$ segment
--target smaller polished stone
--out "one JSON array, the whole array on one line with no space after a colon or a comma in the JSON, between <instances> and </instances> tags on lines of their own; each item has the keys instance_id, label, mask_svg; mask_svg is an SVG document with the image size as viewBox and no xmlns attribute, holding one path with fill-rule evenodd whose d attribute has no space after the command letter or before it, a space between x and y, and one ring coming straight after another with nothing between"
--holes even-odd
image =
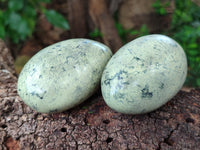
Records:
<instances>
[{"instance_id":1,"label":"smaller polished stone","mask_svg":"<svg viewBox=\"0 0 200 150\"><path fill-rule=\"evenodd\" d=\"M110 49L102 43L87 39L71 39L69 40L63 41L52 45L40 51L30 59L24 67L20 74L18 79L17 90L19 95L25 103L33 109L39 112L46 113L51 113L64 111L69 109L83 102L95 92L99 85L102 73L106 64L111 57L112 53Z\"/></svg>"}]
</instances>

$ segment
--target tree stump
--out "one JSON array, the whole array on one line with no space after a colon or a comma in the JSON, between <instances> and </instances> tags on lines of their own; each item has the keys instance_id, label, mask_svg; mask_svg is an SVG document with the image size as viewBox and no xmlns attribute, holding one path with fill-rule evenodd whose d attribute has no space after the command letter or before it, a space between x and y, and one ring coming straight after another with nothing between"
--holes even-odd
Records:
<instances>
[{"instance_id":1,"label":"tree stump","mask_svg":"<svg viewBox=\"0 0 200 150\"><path fill-rule=\"evenodd\" d=\"M155 0L147 0L149 1L143 0L125 0L123 1L122 2L119 11L119 21L125 29L133 29L138 30L142 27L141 26L145 24L147 27L149 32L152 33L158 33L164 29L166 30L169 29L171 22L172 14L174 10L175 6L175 2L170 0L160 0L161 3L164 4L168 2L169 2L169 5L166 9L165 7L166 13L166 15L162 15L156 14L155 10L152 6L154 2L155 4Z\"/></svg>"},{"instance_id":2,"label":"tree stump","mask_svg":"<svg viewBox=\"0 0 200 150\"><path fill-rule=\"evenodd\" d=\"M34 111L23 103L17 94L16 86L17 82L17 78L14 71L12 58L8 49L7 49L2 41L0 41L0 124L0 150L39 149L50 150L50 149L54 150L69 149L88 150L92 149L99 150L101 149L106 150L112 149L113 150L138 149L167 150L181 149L196 150L200 148L200 89L193 90L189 92L180 91L171 101L156 111L142 115L124 115L111 110L105 103L100 93L97 93L82 104L72 109L62 113L52 114L42 114Z\"/></svg>"},{"instance_id":3,"label":"tree stump","mask_svg":"<svg viewBox=\"0 0 200 150\"><path fill-rule=\"evenodd\" d=\"M103 42L109 47L110 47L114 54L122 45L122 42L119 36L116 28L115 27L114 19L112 17L110 13L106 4L106 0L89 0L89 13L92 19L92 20L97 28L99 28L103 35Z\"/></svg>"}]
</instances>

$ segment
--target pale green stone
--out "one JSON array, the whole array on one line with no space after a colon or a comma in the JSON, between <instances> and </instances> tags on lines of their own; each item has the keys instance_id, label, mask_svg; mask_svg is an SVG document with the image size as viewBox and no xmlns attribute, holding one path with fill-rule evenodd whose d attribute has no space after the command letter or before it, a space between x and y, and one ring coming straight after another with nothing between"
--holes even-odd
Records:
<instances>
[{"instance_id":1,"label":"pale green stone","mask_svg":"<svg viewBox=\"0 0 200 150\"><path fill-rule=\"evenodd\" d=\"M111 51L108 47L101 43L92 40L84 39L72 39L64 41L52 45L40 51L28 61L28 62L24 67L19 77L17 86L18 94L27 105L39 112L45 113L60 112L71 108L79 104L85 100L95 92L98 87L104 67L112 55Z\"/></svg>"},{"instance_id":2,"label":"pale green stone","mask_svg":"<svg viewBox=\"0 0 200 150\"><path fill-rule=\"evenodd\" d=\"M185 54L183 50L179 44L172 39L168 37L163 35L159 35L155 34L141 37L134 40L130 42L118 50L118 51L110 60L106 66L102 76L101 82L101 86L102 92L104 99L108 106L117 111L122 113L133 114L137 114L146 113L154 110L165 104L167 102L180 90L185 80L187 73L187 62Z\"/></svg>"}]
</instances>

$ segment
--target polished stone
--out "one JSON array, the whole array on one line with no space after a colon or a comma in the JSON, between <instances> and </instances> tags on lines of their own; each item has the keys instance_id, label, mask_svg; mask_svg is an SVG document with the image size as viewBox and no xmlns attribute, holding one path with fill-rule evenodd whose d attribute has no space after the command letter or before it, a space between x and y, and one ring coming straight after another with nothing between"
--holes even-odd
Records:
<instances>
[{"instance_id":1,"label":"polished stone","mask_svg":"<svg viewBox=\"0 0 200 150\"><path fill-rule=\"evenodd\" d=\"M155 34L141 37L134 40L130 42L118 50L113 56L108 63L103 73L101 81L101 87L103 96L106 103L110 107L118 112L129 114L140 114L149 112L154 110L160 107L170 100L181 88L185 80L187 73L187 62L185 54L183 50L179 44L175 41L167 36Z\"/></svg>"},{"instance_id":2,"label":"polished stone","mask_svg":"<svg viewBox=\"0 0 200 150\"><path fill-rule=\"evenodd\" d=\"M45 113L49 113L60 112L71 108L79 104L85 100L94 93L97 88L98 88L103 70L106 64L111 57L112 53L108 47L101 43L92 40L84 39L72 39L64 41L52 45L40 51L34 56L30 59L21 72L18 81L17 89L19 95L26 104L35 110L39 112Z\"/></svg>"}]
</instances>

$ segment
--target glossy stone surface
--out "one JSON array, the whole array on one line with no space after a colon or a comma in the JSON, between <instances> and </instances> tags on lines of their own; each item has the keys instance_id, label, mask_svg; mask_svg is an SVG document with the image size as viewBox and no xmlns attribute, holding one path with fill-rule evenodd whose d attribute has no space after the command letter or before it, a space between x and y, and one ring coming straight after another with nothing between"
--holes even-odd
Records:
<instances>
[{"instance_id":1,"label":"glossy stone surface","mask_svg":"<svg viewBox=\"0 0 200 150\"><path fill-rule=\"evenodd\" d=\"M149 112L154 110L158 108L164 104L172 98L181 88L185 80L187 72L187 62L185 54L183 50L177 42L167 36L155 34L141 37L134 40L130 42L118 50L113 56L107 64L102 76L101 82L101 86L102 92L104 99L108 106L117 111L122 113L133 114L140 114Z\"/></svg>"},{"instance_id":2,"label":"glossy stone surface","mask_svg":"<svg viewBox=\"0 0 200 150\"><path fill-rule=\"evenodd\" d=\"M100 82L101 76L104 68L106 64L112 55L111 50L105 45L95 41L86 39L71 39L69 40L63 41L52 45L42 50L32 57L24 67L18 79L17 89L19 95L26 104L32 108L39 112L46 113L50 113L63 111L71 108L79 104L85 100L94 93L98 86Z\"/></svg>"}]
</instances>

